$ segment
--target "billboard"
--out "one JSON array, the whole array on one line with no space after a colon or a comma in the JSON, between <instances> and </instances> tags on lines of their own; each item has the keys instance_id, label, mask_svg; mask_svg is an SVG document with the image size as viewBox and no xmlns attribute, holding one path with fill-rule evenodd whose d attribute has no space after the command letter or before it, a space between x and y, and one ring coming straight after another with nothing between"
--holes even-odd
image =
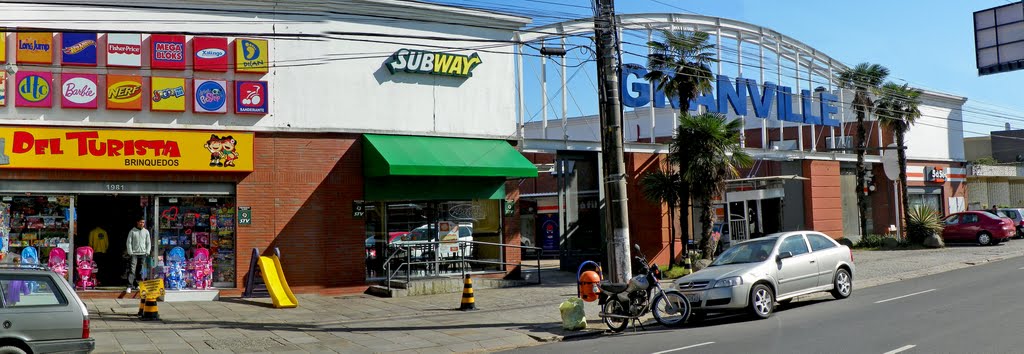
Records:
<instances>
[{"instance_id":1,"label":"billboard","mask_svg":"<svg viewBox=\"0 0 1024 354\"><path fill-rule=\"evenodd\" d=\"M974 12L974 23L976 54L976 63L979 76L1018 70L1024 68L1024 3L1016 2L1010 4Z\"/></svg>"}]
</instances>

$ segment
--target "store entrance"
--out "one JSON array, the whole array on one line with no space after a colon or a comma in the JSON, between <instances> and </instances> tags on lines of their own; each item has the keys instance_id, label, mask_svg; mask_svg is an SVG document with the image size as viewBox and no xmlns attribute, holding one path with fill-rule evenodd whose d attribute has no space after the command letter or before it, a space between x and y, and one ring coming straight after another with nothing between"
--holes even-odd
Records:
<instances>
[{"instance_id":1,"label":"store entrance","mask_svg":"<svg viewBox=\"0 0 1024 354\"><path fill-rule=\"evenodd\" d=\"M94 259L97 265L98 271L96 275L99 285L96 289L123 289L127 284L127 279L123 277L126 273L127 262L122 255L125 251L127 236L138 220L144 218L149 219L145 213L146 209L142 199L146 197L126 195L80 195L76 201L76 232L74 249L83 246L90 246L95 250ZM147 221L147 226L152 231L152 224Z\"/></svg>"}]
</instances>

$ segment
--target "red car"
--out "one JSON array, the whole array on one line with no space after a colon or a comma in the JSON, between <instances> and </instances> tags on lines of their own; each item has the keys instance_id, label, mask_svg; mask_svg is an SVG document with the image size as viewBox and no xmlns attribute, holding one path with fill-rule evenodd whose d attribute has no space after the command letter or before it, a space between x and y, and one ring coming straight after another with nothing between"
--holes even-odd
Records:
<instances>
[{"instance_id":1,"label":"red car","mask_svg":"<svg viewBox=\"0 0 1024 354\"><path fill-rule=\"evenodd\" d=\"M967 211L950 215L943 220L944 226L942 237L945 242L975 242L981 245L994 245L1012 238L1017 232L1011 219L998 216L986 211Z\"/></svg>"}]
</instances>

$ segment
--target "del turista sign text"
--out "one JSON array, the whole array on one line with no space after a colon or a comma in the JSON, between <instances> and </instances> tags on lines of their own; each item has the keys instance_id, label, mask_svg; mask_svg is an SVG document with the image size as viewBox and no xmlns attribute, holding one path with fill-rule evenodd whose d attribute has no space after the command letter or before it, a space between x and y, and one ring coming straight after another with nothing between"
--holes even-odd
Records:
<instances>
[{"instance_id":1,"label":"del turista sign text","mask_svg":"<svg viewBox=\"0 0 1024 354\"><path fill-rule=\"evenodd\" d=\"M767 82L762 86L752 79L740 78L733 80L723 75L716 75L716 89L711 93L699 96L690 102L690 110L696 111L700 105L706 107L708 112L727 114L730 106L735 114L741 116L748 116L748 96L755 116L764 119L769 118L774 107L779 120L791 122L839 127L840 122L831 116L838 112L839 98L830 92L816 92L817 97L813 98L811 90L802 90L799 94L793 92L792 88ZM646 69L637 65L624 65L622 69L621 85L623 105L627 107L643 107L652 101L650 83L642 80L647 73ZM666 96L662 90L654 90L653 105L660 108L665 106ZM672 108L679 108L679 103L677 97L670 97ZM799 97L799 113L794 108L794 100ZM819 106L819 116L814 114L815 103ZM631 77L639 78L630 81Z\"/></svg>"}]
</instances>

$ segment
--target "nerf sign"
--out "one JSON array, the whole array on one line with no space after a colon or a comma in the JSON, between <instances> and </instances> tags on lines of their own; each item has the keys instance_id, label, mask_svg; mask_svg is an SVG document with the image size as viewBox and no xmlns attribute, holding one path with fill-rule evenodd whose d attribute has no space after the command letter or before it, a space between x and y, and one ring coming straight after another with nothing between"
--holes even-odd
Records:
<instances>
[{"instance_id":1,"label":"nerf sign","mask_svg":"<svg viewBox=\"0 0 1024 354\"><path fill-rule=\"evenodd\" d=\"M81 66L97 66L97 33L63 33L61 36L61 49L62 65Z\"/></svg>"},{"instance_id":2,"label":"nerf sign","mask_svg":"<svg viewBox=\"0 0 1024 354\"><path fill-rule=\"evenodd\" d=\"M235 71L247 73L264 73L268 72L269 64L269 49L267 40L251 39L235 39Z\"/></svg>"},{"instance_id":3,"label":"nerf sign","mask_svg":"<svg viewBox=\"0 0 1024 354\"><path fill-rule=\"evenodd\" d=\"M266 114L269 112L268 105L268 86L266 81L235 81L235 114Z\"/></svg>"},{"instance_id":4,"label":"nerf sign","mask_svg":"<svg viewBox=\"0 0 1024 354\"><path fill-rule=\"evenodd\" d=\"M229 69L228 56L228 43L226 38L219 37L196 37L192 39L193 55L193 67L195 71L225 72Z\"/></svg>"},{"instance_id":5,"label":"nerf sign","mask_svg":"<svg viewBox=\"0 0 1024 354\"><path fill-rule=\"evenodd\" d=\"M52 73L46 72L18 72L16 76L16 87L18 93L16 97L16 106L21 107L43 107L48 108L52 106L51 86L52 78Z\"/></svg>"},{"instance_id":6,"label":"nerf sign","mask_svg":"<svg viewBox=\"0 0 1024 354\"><path fill-rule=\"evenodd\" d=\"M86 129L76 130L54 128L0 127L0 146L3 150L0 159L0 168L25 168L91 170L197 171L217 171L232 172L253 170L253 134L238 132L194 132Z\"/></svg>"},{"instance_id":7,"label":"nerf sign","mask_svg":"<svg viewBox=\"0 0 1024 354\"><path fill-rule=\"evenodd\" d=\"M185 87L185 78L151 77L151 102L150 107L152 111L166 111L181 112L185 111L186 100Z\"/></svg>"},{"instance_id":8,"label":"nerf sign","mask_svg":"<svg viewBox=\"0 0 1024 354\"><path fill-rule=\"evenodd\" d=\"M477 53L468 56L455 54L422 51L405 49L400 49L391 56L385 64L389 71L394 74L400 71L411 73L453 76L460 77L471 77L473 69L482 62Z\"/></svg>"},{"instance_id":9,"label":"nerf sign","mask_svg":"<svg viewBox=\"0 0 1024 354\"><path fill-rule=\"evenodd\" d=\"M154 69L185 70L185 59L186 53L185 48L186 44L184 35L163 35L153 34L150 39L152 44L151 67Z\"/></svg>"},{"instance_id":10,"label":"nerf sign","mask_svg":"<svg viewBox=\"0 0 1024 354\"><path fill-rule=\"evenodd\" d=\"M196 79L194 83L194 112L199 113L227 113L227 100L226 81L218 80L204 80Z\"/></svg>"},{"instance_id":11,"label":"nerf sign","mask_svg":"<svg viewBox=\"0 0 1024 354\"><path fill-rule=\"evenodd\" d=\"M107 44L106 48L107 58L107 65L111 66L126 67L141 67L142 55L142 47L141 34L132 34L112 33L107 35Z\"/></svg>"},{"instance_id":12,"label":"nerf sign","mask_svg":"<svg viewBox=\"0 0 1024 354\"><path fill-rule=\"evenodd\" d=\"M66 73L61 75L61 108L74 108L93 109L97 108L99 91L98 86L97 75L93 74L72 74Z\"/></svg>"},{"instance_id":13,"label":"nerf sign","mask_svg":"<svg viewBox=\"0 0 1024 354\"><path fill-rule=\"evenodd\" d=\"M17 37L16 59L18 63L47 64L52 64L53 52L53 37L52 33L27 32L18 32Z\"/></svg>"},{"instance_id":14,"label":"nerf sign","mask_svg":"<svg viewBox=\"0 0 1024 354\"><path fill-rule=\"evenodd\" d=\"M107 95L106 105L107 109L124 110L135 110L137 111L142 109L142 80L140 76L132 75L107 75Z\"/></svg>"}]
</instances>

